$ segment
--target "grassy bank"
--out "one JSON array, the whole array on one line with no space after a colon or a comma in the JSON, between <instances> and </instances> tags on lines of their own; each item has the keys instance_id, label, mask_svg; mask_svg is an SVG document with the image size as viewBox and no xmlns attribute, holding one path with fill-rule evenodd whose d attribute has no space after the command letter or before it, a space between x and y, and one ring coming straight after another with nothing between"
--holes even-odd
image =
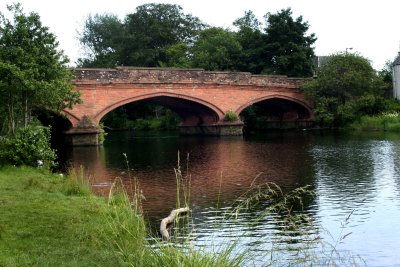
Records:
<instances>
[{"instance_id":1,"label":"grassy bank","mask_svg":"<svg viewBox=\"0 0 400 267\"><path fill-rule=\"evenodd\" d=\"M49 266L57 266L92 265L103 262L111 264L113 260L110 251L102 249L98 241L98 228L101 224L102 210L105 204L84 190L80 190L78 185L74 191L72 184L70 187L62 176L30 168L15 168L9 167L0 169L0 206L1 210L0 225L0 266L30 266L34 265Z\"/></svg>"},{"instance_id":2,"label":"grassy bank","mask_svg":"<svg viewBox=\"0 0 400 267\"><path fill-rule=\"evenodd\" d=\"M378 115L370 116L363 116L358 120L349 125L349 128L356 130L363 131L400 131L400 112L393 112L391 113L383 113Z\"/></svg>"},{"instance_id":3,"label":"grassy bank","mask_svg":"<svg viewBox=\"0 0 400 267\"><path fill-rule=\"evenodd\" d=\"M77 175L66 178L57 174L52 174L42 170L24 167L19 168L11 167L0 168L0 266L237 266L241 264L239 259L233 261L228 259L229 252L216 256L194 251L176 248L168 245L158 246L150 246L147 236L145 222L135 208L131 208L125 196L118 195L109 199L105 199L94 196L86 186L80 182Z\"/></svg>"}]
</instances>

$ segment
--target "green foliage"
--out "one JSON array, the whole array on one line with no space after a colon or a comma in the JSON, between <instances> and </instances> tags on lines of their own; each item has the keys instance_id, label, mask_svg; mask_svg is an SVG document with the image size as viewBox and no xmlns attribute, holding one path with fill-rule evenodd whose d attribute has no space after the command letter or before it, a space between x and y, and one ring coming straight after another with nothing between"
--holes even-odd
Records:
<instances>
[{"instance_id":1,"label":"green foliage","mask_svg":"<svg viewBox=\"0 0 400 267\"><path fill-rule=\"evenodd\" d=\"M251 105L242 111L240 115L245 124L244 129L246 131L251 131L266 130L268 127L268 112L265 108L261 107L258 105Z\"/></svg>"},{"instance_id":2,"label":"green foliage","mask_svg":"<svg viewBox=\"0 0 400 267\"><path fill-rule=\"evenodd\" d=\"M257 19L252 11L247 11L244 16L234 21L233 25L239 29L236 34L236 38L241 45L242 49L238 62L237 66L237 70L250 72L256 74L260 74L265 67L266 62L265 57L265 53L264 48L265 44L264 40L265 36L261 30L261 22Z\"/></svg>"},{"instance_id":3,"label":"green foliage","mask_svg":"<svg viewBox=\"0 0 400 267\"><path fill-rule=\"evenodd\" d=\"M227 111L224 116L224 119L222 119L226 122L234 122L238 120L239 119L237 115L237 114L232 111Z\"/></svg>"},{"instance_id":4,"label":"green foliage","mask_svg":"<svg viewBox=\"0 0 400 267\"><path fill-rule=\"evenodd\" d=\"M265 15L267 26L265 29L265 39L266 65L265 72L271 74L282 74L294 77L311 77L313 74L313 67L314 49L312 47L316 40L315 34L306 35L309 28L308 22L303 22L302 15L295 20L292 16L292 12L290 8L288 8L274 14L268 13Z\"/></svg>"},{"instance_id":5,"label":"green foliage","mask_svg":"<svg viewBox=\"0 0 400 267\"><path fill-rule=\"evenodd\" d=\"M327 63L317 70L317 78L302 86L302 89L314 100L315 104L314 114L319 125L326 127L342 127L353 121L363 115L370 115L379 113L387 109L387 100L384 99L385 89L383 81L376 73L372 67L368 59L356 54L344 53L338 53L330 56Z\"/></svg>"},{"instance_id":6,"label":"green foliage","mask_svg":"<svg viewBox=\"0 0 400 267\"><path fill-rule=\"evenodd\" d=\"M92 194L89 183L84 171L83 167L81 166L79 170L74 169L70 169L62 184L61 189L61 190L65 195L70 196L89 196ZM61 176L64 177L64 175Z\"/></svg>"},{"instance_id":7,"label":"green foliage","mask_svg":"<svg viewBox=\"0 0 400 267\"><path fill-rule=\"evenodd\" d=\"M81 43L89 53L86 58L79 60L79 65L85 67L107 67L119 65L151 67L180 64L171 61L174 57L172 54L179 51L170 51L170 46L181 44L186 45L191 45L201 29L204 27L203 23L196 17L183 13L181 6L170 4L160 4L152 3L143 5L136 7L136 12L128 14L122 22L115 16L107 14L103 15L97 15L88 17L79 38Z\"/></svg>"},{"instance_id":8,"label":"green foliage","mask_svg":"<svg viewBox=\"0 0 400 267\"><path fill-rule=\"evenodd\" d=\"M197 67L209 70L234 71L243 71L255 73L282 74L290 76L310 77L313 73L314 43L316 39L314 34L306 35L309 28L308 22L303 22L302 17L294 19L290 9L283 10L275 14L266 13L266 24L264 28L252 11L246 11L243 17L237 19L233 23L237 31L216 27L205 26L198 18L191 15L184 14L180 6L168 4L157 4L153 3L139 6L134 13L128 14L122 22L116 16L108 14L89 16L80 35L79 39L86 52L86 57L79 60L79 65L85 67L110 67L118 65L152 67L169 67L188 68Z\"/></svg>"},{"instance_id":9,"label":"green foliage","mask_svg":"<svg viewBox=\"0 0 400 267\"><path fill-rule=\"evenodd\" d=\"M8 6L8 10L12 13L13 19L9 21L4 14L0 13L0 113L7 115L0 117L2 125L7 125L7 132L14 134L16 129L20 127L26 127L33 120L32 112L35 110L45 109L57 112L78 102L79 102L79 93L71 91L72 86L71 81L73 78L72 71L67 69L68 59L58 49L58 44L54 35L49 32L48 28L42 25L39 15L35 13L24 14L20 4L16 4L12 6Z\"/></svg>"},{"instance_id":10,"label":"green foliage","mask_svg":"<svg viewBox=\"0 0 400 267\"><path fill-rule=\"evenodd\" d=\"M171 110L158 105L146 102L135 102L122 106L107 114L102 121L105 127L112 129L125 129L148 130L172 130L176 129L179 122L178 116Z\"/></svg>"},{"instance_id":11,"label":"green foliage","mask_svg":"<svg viewBox=\"0 0 400 267\"><path fill-rule=\"evenodd\" d=\"M236 38L236 34L228 30L216 27L214 27L203 30L200 34L193 48L193 65L210 71L215 70L236 70L236 68L242 48L240 44Z\"/></svg>"},{"instance_id":12,"label":"green foliage","mask_svg":"<svg viewBox=\"0 0 400 267\"><path fill-rule=\"evenodd\" d=\"M381 82L378 78L368 59L356 54L346 53L338 53L330 56L328 62L319 69L317 71L317 78L312 85L316 94L326 97L335 97L342 103L353 98L362 96L366 93L370 93L379 95L382 93Z\"/></svg>"},{"instance_id":13,"label":"green foliage","mask_svg":"<svg viewBox=\"0 0 400 267\"><path fill-rule=\"evenodd\" d=\"M18 129L15 137L4 138L0 143L0 164L5 165L17 165L15 166L25 165L29 166L50 168L55 166L55 162L56 156L55 151L50 148L50 128L39 126L28 126L30 127Z\"/></svg>"},{"instance_id":14,"label":"green foliage","mask_svg":"<svg viewBox=\"0 0 400 267\"><path fill-rule=\"evenodd\" d=\"M166 53L166 62L161 62L160 65L162 67L167 67L186 68L191 68L193 63L192 62L190 57L191 55L190 49L188 45L184 43L176 43L178 44L174 44L167 48Z\"/></svg>"},{"instance_id":15,"label":"green foliage","mask_svg":"<svg viewBox=\"0 0 400 267\"><path fill-rule=\"evenodd\" d=\"M133 121L133 129L138 130L175 130L177 127L177 122L174 116L161 116L163 117L155 118L150 118L148 119L140 118Z\"/></svg>"},{"instance_id":16,"label":"green foliage","mask_svg":"<svg viewBox=\"0 0 400 267\"><path fill-rule=\"evenodd\" d=\"M106 133L104 129L104 125L103 123L99 123L100 132L98 134L98 142L99 144L103 144L106 138L107 134L107 131Z\"/></svg>"},{"instance_id":17,"label":"green foliage","mask_svg":"<svg viewBox=\"0 0 400 267\"><path fill-rule=\"evenodd\" d=\"M94 16L90 15L86 18L84 26L79 38L87 58L77 60L79 65L87 67L113 67L121 64L120 61L118 53L122 48L123 44L121 43L124 37L124 30L123 23L119 20L117 16L110 14L95 14Z\"/></svg>"},{"instance_id":18,"label":"green foliage","mask_svg":"<svg viewBox=\"0 0 400 267\"><path fill-rule=\"evenodd\" d=\"M392 99L386 99L385 102L385 107L386 107L385 111L390 113L393 112L393 113L400 112L400 101L399 101L395 99L391 98Z\"/></svg>"},{"instance_id":19,"label":"green foliage","mask_svg":"<svg viewBox=\"0 0 400 267\"><path fill-rule=\"evenodd\" d=\"M393 95L393 73L392 66L393 62L391 61L387 61L385 64L384 68L378 72L378 75L381 80L382 80L383 84L383 91L385 92L385 96L388 97L392 97Z\"/></svg>"},{"instance_id":20,"label":"green foliage","mask_svg":"<svg viewBox=\"0 0 400 267\"><path fill-rule=\"evenodd\" d=\"M363 116L349 125L349 128L357 130L380 131L391 131L396 132L400 131L400 112L394 112L386 113L386 112L381 114L375 115L367 115Z\"/></svg>"}]
</instances>

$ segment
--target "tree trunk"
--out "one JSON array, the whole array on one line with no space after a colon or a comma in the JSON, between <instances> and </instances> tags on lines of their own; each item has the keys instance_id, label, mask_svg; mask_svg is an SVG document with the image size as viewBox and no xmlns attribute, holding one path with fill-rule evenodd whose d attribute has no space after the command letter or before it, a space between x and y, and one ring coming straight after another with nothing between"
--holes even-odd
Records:
<instances>
[{"instance_id":1,"label":"tree trunk","mask_svg":"<svg viewBox=\"0 0 400 267\"><path fill-rule=\"evenodd\" d=\"M24 98L23 104L24 102L24 109L23 113L24 112L23 116L24 120L24 128L27 128L29 120L29 116L28 118L29 113L28 102L28 97L26 92L24 92L23 95L23 100Z\"/></svg>"},{"instance_id":2,"label":"tree trunk","mask_svg":"<svg viewBox=\"0 0 400 267\"><path fill-rule=\"evenodd\" d=\"M9 127L8 132L11 131L12 135L15 136L15 117L13 103L11 98L10 97L11 102L8 105L9 115L8 113L9 123Z\"/></svg>"}]
</instances>

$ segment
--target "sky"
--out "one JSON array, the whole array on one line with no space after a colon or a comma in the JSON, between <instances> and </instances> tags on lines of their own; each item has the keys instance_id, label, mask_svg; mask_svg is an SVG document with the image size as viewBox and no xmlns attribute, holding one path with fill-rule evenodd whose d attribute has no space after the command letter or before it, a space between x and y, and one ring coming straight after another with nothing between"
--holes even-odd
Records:
<instances>
[{"instance_id":1,"label":"sky","mask_svg":"<svg viewBox=\"0 0 400 267\"><path fill-rule=\"evenodd\" d=\"M324 56L343 51L357 53L369 59L376 70L381 70L387 61L393 61L400 50L400 0L394 0L258 0L166 0L162 1L122 0L58 0L19 0L26 14L33 11L40 15L42 23L50 29L57 37L61 48L73 63L79 58L83 56L81 47L77 39L78 32L82 30L85 19L89 14L104 13L112 13L123 19L126 14L134 13L137 6L148 3L167 3L180 5L185 13L198 17L204 22L210 25L233 29L232 22L236 19L243 16L245 11L250 9L261 21L266 12L275 13L282 9L291 8L295 18L302 16L304 21L308 22L310 26L308 33L315 33L317 40L314 46L316 55ZM16 1L10 0L0 0L0 9L1 13L7 13L6 5Z\"/></svg>"}]
</instances>

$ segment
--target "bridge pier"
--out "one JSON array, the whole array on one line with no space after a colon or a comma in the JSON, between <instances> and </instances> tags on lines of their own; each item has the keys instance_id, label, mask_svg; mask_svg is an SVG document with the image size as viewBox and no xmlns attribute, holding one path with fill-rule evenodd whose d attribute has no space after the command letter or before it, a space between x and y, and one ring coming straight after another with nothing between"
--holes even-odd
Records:
<instances>
[{"instance_id":1,"label":"bridge pier","mask_svg":"<svg viewBox=\"0 0 400 267\"><path fill-rule=\"evenodd\" d=\"M207 136L233 136L242 135L243 133L243 123L241 122L236 122L232 123L223 123L207 125L191 126L184 125L180 126L179 130L181 135L188 136L188 135Z\"/></svg>"},{"instance_id":2,"label":"bridge pier","mask_svg":"<svg viewBox=\"0 0 400 267\"><path fill-rule=\"evenodd\" d=\"M77 125L72 128L64 133L66 136L65 140L67 145L74 146L97 146L103 144L99 140L99 135L103 130L97 125L93 123L89 117L84 115Z\"/></svg>"},{"instance_id":3,"label":"bridge pier","mask_svg":"<svg viewBox=\"0 0 400 267\"><path fill-rule=\"evenodd\" d=\"M99 141L99 137L100 129L93 128L91 129L84 129L74 128L64 133L66 136L66 144L70 146L97 146L102 144Z\"/></svg>"}]
</instances>

